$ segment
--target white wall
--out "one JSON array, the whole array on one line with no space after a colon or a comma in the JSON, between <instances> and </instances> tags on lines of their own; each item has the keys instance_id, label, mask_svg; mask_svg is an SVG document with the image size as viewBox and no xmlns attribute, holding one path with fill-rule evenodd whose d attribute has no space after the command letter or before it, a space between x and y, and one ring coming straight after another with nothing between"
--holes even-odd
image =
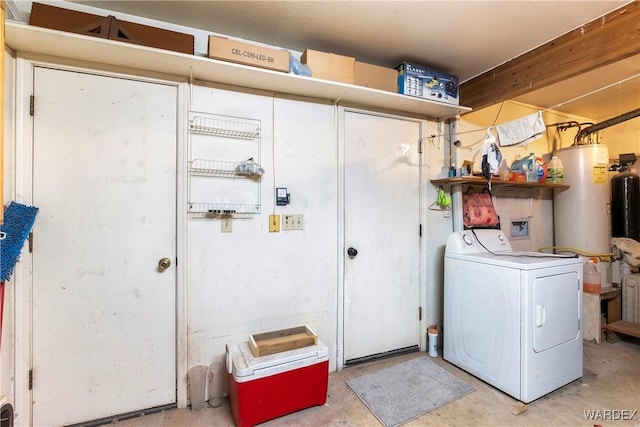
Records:
<instances>
[{"instance_id":1,"label":"white wall","mask_svg":"<svg viewBox=\"0 0 640 427\"><path fill-rule=\"evenodd\" d=\"M337 240L337 144L334 106L254 94L234 92L215 88L195 87L193 91L192 110L261 120L261 164L265 170L260 182L262 197L262 213L245 218L234 218L232 233L221 233L220 219L190 219L188 238L189 265L188 302L188 365L207 364L223 359L226 343L247 341L248 335L304 325L309 326L330 349L331 370L335 369L337 314L338 255ZM304 231L268 232L269 214L304 214ZM291 204L284 207L274 206L274 189L285 186L291 195Z\"/></svg>"},{"instance_id":2,"label":"white wall","mask_svg":"<svg viewBox=\"0 0 640 427\"><path fill-rule=\"evenodd\" d=\"M4 81L4 155L4 173L2 177L3 195L3 206L8 204L14 197L14 132L14 124L15 114L14 110L15 78L15 59L5 50ZM12 279L5 283L4 308L2 323L2 339L0 343L0 395L7 396L10 402L13 402L13 384L14 346L14 307L13 288L15 284Z\"/></svg>"},{"instance_id":3,"label":"white wall","mask_svg":"<svg viewBox=\"0 0 640 427\"><path fill-rule=\"evenodd\" d=\"M436 200L438 187L431 185L427 185L426 203L426 222L425 226L426 252L426 281L425 286L426 298L425 317L427 326L433 324L442 325L442 318L444 274L444 251L447 238L453 230L451 211L444 211L428 209ZM427 167L425 175L425 181L447 177L450 152L449 126L445 123L428 122L425 142L427 161ZM436 138L431 138L434 134Z\"/></svg>"}]
</instances>

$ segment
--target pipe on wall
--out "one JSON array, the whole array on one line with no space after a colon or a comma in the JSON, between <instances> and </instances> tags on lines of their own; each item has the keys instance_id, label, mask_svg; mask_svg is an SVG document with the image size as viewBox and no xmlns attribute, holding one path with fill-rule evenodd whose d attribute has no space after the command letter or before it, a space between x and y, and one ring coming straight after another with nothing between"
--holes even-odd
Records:
<instances>
[{"instance_id":1,"label":"pipe on wall","mask_svg":"<svg viewBox=\"0 0 640 427\"><path fill-rule=\"evenodd\" d=\"M640 116L640 108L604 121L600 123L590 126L579 131L574 140L574 145L579 145L583 144L583 140L589 135L596 132L601 130L618 124L634 118Z\"/></svg>"}]
</instances>

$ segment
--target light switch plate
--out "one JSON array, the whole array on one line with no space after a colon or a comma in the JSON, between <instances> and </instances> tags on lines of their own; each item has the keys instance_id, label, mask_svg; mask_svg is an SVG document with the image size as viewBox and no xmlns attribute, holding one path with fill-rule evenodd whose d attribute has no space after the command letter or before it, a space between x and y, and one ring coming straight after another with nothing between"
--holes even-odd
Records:
<instances>
[{"instance_id":1,"label":"light switch plate","mask_svg":"<svg viewBox=\"0 0 640 427\"><path fill-rule=\"evenodd\" d=\"M221 232L224 233L231 233L232 231L232 218L230 217L222 217L221 222Z\"/></svg>"}]
</instances>

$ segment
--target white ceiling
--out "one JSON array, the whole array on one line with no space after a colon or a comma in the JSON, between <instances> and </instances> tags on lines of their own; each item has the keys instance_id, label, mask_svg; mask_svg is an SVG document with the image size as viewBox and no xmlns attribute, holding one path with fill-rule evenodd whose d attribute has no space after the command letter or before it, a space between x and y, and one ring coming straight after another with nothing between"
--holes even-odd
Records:
<instances>
[{"instance_id":1,"label":"white ceiling","mask_svg":"<svg viewBox=\"0 0 640 427\"><path fill-rule=\"evenodd\" d=\"M392 67L403 61L413 62L458 75L462 83L565 33L621 7L630 1L582 1L578 0L548 1L479 0L471 1L198 1L185 0L179 1L74 0L74 2L187 26L300 51L309 48L353 56L362 61ZM636 77L622 84L615 83L640 73L640 55L598 71L517 99L544 108L562 104L561 110L599 121L640 107L640 78ZM609 90L567 104L568 101L612 84Z\"/></svg>"}]
</instances>

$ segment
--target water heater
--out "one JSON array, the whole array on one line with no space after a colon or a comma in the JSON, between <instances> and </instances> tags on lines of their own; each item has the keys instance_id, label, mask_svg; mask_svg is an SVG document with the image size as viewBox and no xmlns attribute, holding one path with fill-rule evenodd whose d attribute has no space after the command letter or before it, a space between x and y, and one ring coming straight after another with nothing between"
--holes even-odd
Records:
<instances>
[{"instance_id":1,"label":"water heater","mask_svg":"<svg viewBox=\"0 0 640 427\"><path fill-rule=\"evenodd\" d=\"M584 251L594 253L610 253L610 233L609 229L610 219L608 208L610 198L609 185L607 174L609 162L608 146L599 144L588 145L576 145L553 152L561 161L564 167L564 184L569 185L568 189L555 191L554 200L554 221L555 245L572 247Z\"/></svg>"}]
</instances>

